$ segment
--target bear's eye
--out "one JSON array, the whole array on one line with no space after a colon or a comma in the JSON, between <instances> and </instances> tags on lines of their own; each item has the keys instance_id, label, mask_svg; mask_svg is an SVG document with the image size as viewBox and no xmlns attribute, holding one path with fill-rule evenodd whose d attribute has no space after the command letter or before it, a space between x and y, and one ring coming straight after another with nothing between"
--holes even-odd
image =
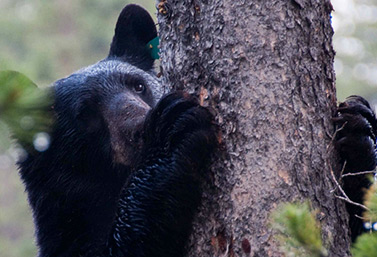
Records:
<instances>
[{"instance_id":1,"label":"bear's eye","mask_svg":"<svg viewBox=\"0 0 377 257\"><path fill-rule=\"evenodd\" d=\"M144 92L145 88L146 87L142 84L135 84L134 88L135 92L140 93Z\"/></svg>"}]
</instances>

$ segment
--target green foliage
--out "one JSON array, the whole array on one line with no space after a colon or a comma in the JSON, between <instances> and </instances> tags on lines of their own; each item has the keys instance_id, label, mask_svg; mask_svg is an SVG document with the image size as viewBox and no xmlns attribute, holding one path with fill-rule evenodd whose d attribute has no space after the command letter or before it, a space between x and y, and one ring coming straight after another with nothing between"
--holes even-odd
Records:
<instances>
[{"instance_id":1,"label":"green foliage","mask_svg":"<svg viewBox=\"0 0 377 257\"><path fill-rule=\"evenodd\" d=\"M308 203L302 204L294 204L288 203L281 206L272 214L272 227L278 232L276 237L282 246L282 249L287 257L318 257L327 256L326 250L323 246L320 234L320 228L315 219L315 213L311 212ZM351 251L353 257L377 257L377 232L367 233L360 235L353 245ZM367 191L364 204L369 210L364 212L363 219L370 222L372 224L377 222L377 187L376 183Z\"/></svg>"},{"instance_id":2,"label":"green foliage","mask_svg":"<svg viewBox=\"0 0 377 257\"><path fill-rule=\"evenodd\" d=\"M375 234L364 234L360 236L359 236L356 241L351 250L352 256L355 257L377 257L377 235Z\"/></svg>"},{"instance_id":3,"label":"green foliage","mask_svg":"<svg viewBox=\"0 0 377 257\"><path fill-rule=\"evenodd\" d=\"M364 213L364 219L367 220L376 222L377 220L377 195L376 191L377 189L377 185L375 184L370 188L369 188L365 196L365 200L364 204L370 209Z\"/></svg>"},{"instance_id":4,"label":"green foliage","mask_svg":"<svg viewBox=\"0 0 377 257\"><path fill-rule=\"evenodd\" d=\"M8 125L13 135L21 145L23 147L29 150L33 150L33 139L36 134L42 132L49 133L52 123L51 107L52 103L52 98L47 89L43 90L39 89L32 81L22 74L14 71L0 71L0 84L1 88L0 95L0 119Z\"/></svg>"},{"instance_id":5,"label":"green foliage","mask_svg":"<svg viewBox=\"0 0 377 257\"><path fill-rule=\"evenodd\" d=\"M377 257L377 233L371 233L369 234L364 234L358 237L356 241L353 245L351 250L353 257ZM364 204L369 210L364 212L363 216L364 220L368 221L372 224L377 221L377 195L376 191L377 189L377 185L375 184L367 191Z\"/></svg>"},{"instance_id":6,"label":"green foliage","mask_svg":"<svg viewBox=\"0 0 377 257\"><path fill-rule=\"evenodd\" d=\"M281 206L272 215L273 222L272 223L273 228L278 232L277 237L282 246L282 250L285 252L286 256L295 257L314 257L327 256L327 253L322 244L319 225L315 218L315 214L311 212L308 203L302 204L293 204L289 203Z\"/></svg>"}]
</instances>

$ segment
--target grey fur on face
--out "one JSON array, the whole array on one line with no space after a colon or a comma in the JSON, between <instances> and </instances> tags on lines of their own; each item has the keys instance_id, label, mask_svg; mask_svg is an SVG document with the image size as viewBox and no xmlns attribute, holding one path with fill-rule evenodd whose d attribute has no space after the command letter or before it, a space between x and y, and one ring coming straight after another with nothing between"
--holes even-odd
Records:
<instances>
[{"instance_id":1,"label":"grey fur on face","mask_svg":"<svg viewBox=\"0 0 377 257\"><path fill-rule=\"evenodd\" d=\"M147 72L132 65L126 62L120 60L114 59L105 59L94 64L83 68L79 70L71 75L81 75L83 79L90 77L96 77L101 74L102 74L104 78L109 77L115 73L122 74L126 76L135 76L143 78L143 81L147 82L147 85L152 93L153 97L155 103L159 101L164 93L168 93L163 91L160 79L157 78L153 71Z\"/></svg>"}]
</instances>

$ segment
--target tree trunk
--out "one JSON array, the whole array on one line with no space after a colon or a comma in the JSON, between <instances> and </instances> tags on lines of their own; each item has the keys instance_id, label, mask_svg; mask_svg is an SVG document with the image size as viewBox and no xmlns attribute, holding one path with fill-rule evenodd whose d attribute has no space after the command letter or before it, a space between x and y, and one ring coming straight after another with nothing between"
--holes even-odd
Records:
<instances>
[{"instance_id":1,"label":"tree trunk","mask_svg":"<svg viewBox=\"0 0 377 257\"><path fill-rule=\"evenodd\" d=\"M201 101L215 109L223 135L225 149L213 166L211 181L205 185L203 203L195 221L193 234L189 246L189 256L282 256L269 224L271 213L279 203L309 200L313 208L319 210L317 217L323 229L323 238L330 256L349 256L348 216L342 203L330 191L335 188L329 172L336 165L333 151L329 148L334 130L331 119L336 107L335 78L333 67L332 29L330 19L332 8L330 1L306 0L237 0L164 0L158 3L161 47L161 60L163 83L175 89L182 89L200 96Z\"/></svg>"}]
</instances>

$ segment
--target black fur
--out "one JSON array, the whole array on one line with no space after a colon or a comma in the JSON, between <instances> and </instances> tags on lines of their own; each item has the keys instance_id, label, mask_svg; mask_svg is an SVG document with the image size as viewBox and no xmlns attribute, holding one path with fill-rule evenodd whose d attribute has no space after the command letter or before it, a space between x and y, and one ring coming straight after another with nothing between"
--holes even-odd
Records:
<instances>
[{"instance_id":1,"label":"black fur","mask_svg":"<svg viewBox=\"0 0 377 257\"><path fill-rule=\"evenodd\" d=\"M66 78L54 83L55 101L53 106L56 120L51 136L51 145L45 152L29 153L26 159L19 163L21 176L24 182L34 217L40 257L81 256L182 256L190 229L191 220L200 200L200 182L205 174L210 155L217 146L216 130L212 115L187 94L173 93L162 98L157 105L159 84L151 72L153 61L147 54L146 43L157 35L152 19L145 10L135 5L125 6L119 18L109 57Z\"/></svg>"},{"instance_id":2,"label":"black fur","mask_svg":"<svg viewBox=\"0 0 377 257\"><path fill-rule=\"evenodd\" d=\"M369 103L363 98L359 96L349 96L344 103L339 104L337 117L334 117L334 120L340 130L337 134L335 145L339 152L343 163L345 162L344 173L353 173L363 171L371 171L375 169L377 161L376 156L376 147L377 121L374 113L370 107ZM365 190L370 187L372 182L367 175L354 176L344 177L343 181L344 183L343 188L348 197L353 201L362 204L364 200ZM350 219L349 223L351 232L352 241L355 241L356 237L364 231L362 218L360 219L364 210L359 207L349 203L345 204L350 215Z\"/></svg>"}]
</instances>

